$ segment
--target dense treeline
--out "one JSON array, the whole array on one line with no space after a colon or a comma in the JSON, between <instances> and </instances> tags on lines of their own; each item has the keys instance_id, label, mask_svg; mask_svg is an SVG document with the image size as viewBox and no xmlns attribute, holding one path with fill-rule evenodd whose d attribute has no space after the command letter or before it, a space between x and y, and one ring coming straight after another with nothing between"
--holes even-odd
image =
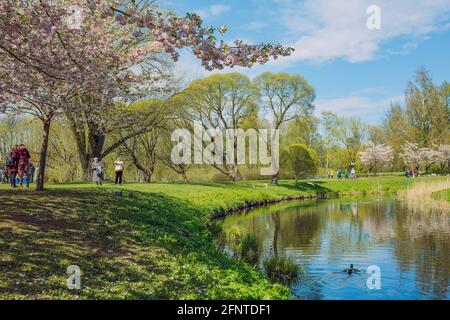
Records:
<instances>
[{"instance_id":1,"label":"dense treeline","mask_svg":"<svg viewBox=\"0 0 450 320\"><path fill-rule=\"evenodd\" d=\"M172 91L150 97L146 93L128 103L117 103L110 109L85 108L82 113L70 112L54 120L49 139L47 181L62 182L86 180L90 178L90 164L95 157L105 162L110 177L113 171L113 162L119 156L126 162L125 179L129 181L181 181L209 179L215 180L268 179L259 175L258 165L242 165L237 162L211 165L175 164L170 160L174 143L171 139L171 133L177 128L185 128L192 132L194 121L206 129L254 129L273 128L280 129L281 178L298 178L308 176L323 175L327 172L355 165L358 172L400 171L414 167L424 172L448 173L449 168L450 120L450 84L445 82L439 85L434 84L428 71L420 68L414 78L407 86L404 105L394 104L386 114L383 123L379 125L368 125L356 117L343 117L330 112L315 116L314 111L315 92L311 85L299 75L264 73L252 80L241 73L216 74L194 81L180 91L177 84L172 84ZM13 144L22 143L28 146L33 160L39 159L41 141L42 123L33 118L19 114L8 114L0 120L0 151L4 159ZM87 97L84 103L94 106L103 99L95 97ZM99 114L86 116L90 112ZM413 160L411 153L417 156Z\"/></svg>"}]
</instances>

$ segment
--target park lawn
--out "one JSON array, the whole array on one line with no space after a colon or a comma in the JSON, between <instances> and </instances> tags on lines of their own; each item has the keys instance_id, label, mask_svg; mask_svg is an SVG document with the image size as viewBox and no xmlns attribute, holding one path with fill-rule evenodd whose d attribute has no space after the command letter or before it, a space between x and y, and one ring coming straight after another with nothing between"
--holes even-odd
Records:
<instances>
[{"instance_id":1,"label":"park lawn","mask_svg":"<svg viewBox=\"0 0 450 320\"><path fill-rule=\"evenodd\" d=\"M383 178L348 181L315 180L311 182L303 181L296 186L288 181L267 188L264 182L217 183L127 184L120 187L109 184L99 187L88 184L49 185L46 192L36 192L32 190L8 190L4 185L0 189L0 299L34 299L282 299L289 298L288 288L270 283L261 273L247 265L228 258L216 246L212 233L210 213L240 206L245 203L298 195L309 195L319 193L339 193L343 194L393 192L406 187L413 180L400 177ZM82 290L70 290L66 288L66 268L70 265L80 266L82 273ZM123 189L122 196L113 195L112 190Z\"/></svg>"}]
</instances>

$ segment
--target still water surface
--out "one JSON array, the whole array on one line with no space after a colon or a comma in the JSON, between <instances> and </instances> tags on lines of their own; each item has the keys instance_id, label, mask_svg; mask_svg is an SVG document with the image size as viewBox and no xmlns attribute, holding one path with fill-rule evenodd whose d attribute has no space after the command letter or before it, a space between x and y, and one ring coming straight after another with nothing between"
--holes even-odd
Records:
<instances>
[{"instance_id":1,"label":"still water surface","mask_svg":"<svg viewBox=\"0 0 450 320\"><path fill-rule=\"evenodd\" d=\"M249 233L257 237L261 250L259 268L263 269L263 259L275 255L293 258L304 270L291 286L292 293L299 299L450 299L450 216L448 212L425 210L414 210L402 201L391 198L359 199L337 199L317 201L291 202L260 208L244 213L227 217L223 221L224 230L238 227L243 234ZM369 290L366 283L369 276L365 271L369 265L377 265L381 270L381 289ZM350 275L341 271L352 264L362 272Z\"/></svg>"}]
</instances>

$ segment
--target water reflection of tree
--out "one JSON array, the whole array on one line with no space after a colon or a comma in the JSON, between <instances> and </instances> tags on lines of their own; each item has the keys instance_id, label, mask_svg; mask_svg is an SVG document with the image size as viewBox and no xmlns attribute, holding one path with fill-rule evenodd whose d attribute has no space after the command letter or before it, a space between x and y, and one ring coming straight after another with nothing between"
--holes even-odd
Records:
<instances>
[{"instance_id":1,"label":"water reflection of tree","mask_svg":"<svg viewBox=\"0 0 450 320\"><path fill-rule=\"evenodd\" d=\"M359 252L367 252L376 246L385 247L389 256L391 247L400 273L411 273L415 274L417 290L426 292L435 298L448 298L450 279L450 218L448 213L432 211L413 211L399 201L381 199L378 201L362 202L339 200L333 200L321 203L313 207L291 207L267 211L267 207L260 210L262 214L257 214L238 222L241 227L257 236L264 249L265 257L270 255L291 256L304 266L306 271L314 269L314 259L304 259L308 255L336 261L346 253ZM321 294L320 282L316 284L307 294L309 298L319 298ZM308 273L303 277L308 279Z\"/></svg>"},{"instance_id":2,"label":"water reflection of tree","mask_svg":"<svg viewBox=\"0 0 450 320\"><path fill-rule=\"evenodd\" d=\"M321 228L321 221L320 217L315 210L295 207L294 208L290 208L281 213L277 211L270 214L271 223L272 243L272 252L278 257L280 248L299 248L297 247L307 248L316 251L320 249L310 246L311 241L319 232Z\"/></svg>"},{"instance_id":3,"label":"water reflection of tree","mask_svg":"<svg viewBox=\"0 0 450 320\"><path fill-rule=\"evenodd\" d=\"M271 216L274 222L273 242L272 247L273 245L273 253L275 257L278 257L278 240L280 232L281 226L279 212L277 212L271 215Z\"/></svg>"},{"instance_id":4,"label":"water reflection of tree","mask_svg":"<svg viewBox=\"0 0 450 320\"><path fill-rule=\"evenodd\" d=\"M319 300L323 298L322 289L322 283L317 279L312 278L308 272L313 267L309 259L302 259L304 254L314 254L320 251L320 246L311 245L311 241L316 237L320 238L321 222L320 214L317 214L317 207L313 208L307 208L293 207L281 212L276 212L271 214L273 225L273 236L272 251L275 256L281 255L285 256L289 256L297 261L303 267L303 271L297 279L298 283L294 291L299 297L314 300Z\"/></svg>"},{"instance_id":5,"label":"water reflection of tree","mask_svg":"<svg viewBox=\"0 0 450 320\"><path fill-rule=\"evenodd\" d=\"M399 204L397 207L396 223L397 227L397 236L395 240L394 253L398 261L401 272L415 271L416 279L416 288L422 292L426 292L436 299L444 299L448 298L450 281L450 261L449 257L450 249L450 223L448 213L433 209L419 211L411 210L406 204Z\"/></svg>"},{"instance_id":6,"label":"water reflection of tree","mask_svg":"<svg viewBox=\"0 0 450 320\"><path fill-rule=\"evenodd\" d=\"M320 233L321 225L321 219L315 209L294 207L288 209L281 213L279 212L275 212L271 214L271 219L273 223L273 228L272 232L273 236L272 247L274 254L279 255L279 248L300 248L308 250L308 253L313 253L319 251L320 249L310 245L312 240Z\"/></svg>"}]
</instances>

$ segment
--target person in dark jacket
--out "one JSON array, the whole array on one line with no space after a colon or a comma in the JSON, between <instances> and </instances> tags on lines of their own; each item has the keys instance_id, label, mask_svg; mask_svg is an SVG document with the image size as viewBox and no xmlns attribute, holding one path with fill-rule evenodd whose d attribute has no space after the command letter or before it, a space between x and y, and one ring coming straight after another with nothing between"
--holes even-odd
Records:
<instances>
[{"instance_id":1,"label":"person in dark jacket","mask_svg":"<svg viewBox=\"0 0 450 320\"><path fill-rule=\"evenodd\" d=\"M28 168L28 179L30 183L33 183L34 181L35 168L33 164L33 163L30 162Z\"/></svg>"},{"instance_id":2,"label":"person in dark jacket","mask_svg":"<svg viewBox=\"0 0 450 320\"><path fill-rule=\"evenodd\" d=\"M12 188L16 188L16 177L18 170L18 155L17 150L18 152L18 147L17 145L12 148L12 149L8 157L6 165L8 172L8 173L10 180L10 184Z\"/></svg>"}]
</instances>

